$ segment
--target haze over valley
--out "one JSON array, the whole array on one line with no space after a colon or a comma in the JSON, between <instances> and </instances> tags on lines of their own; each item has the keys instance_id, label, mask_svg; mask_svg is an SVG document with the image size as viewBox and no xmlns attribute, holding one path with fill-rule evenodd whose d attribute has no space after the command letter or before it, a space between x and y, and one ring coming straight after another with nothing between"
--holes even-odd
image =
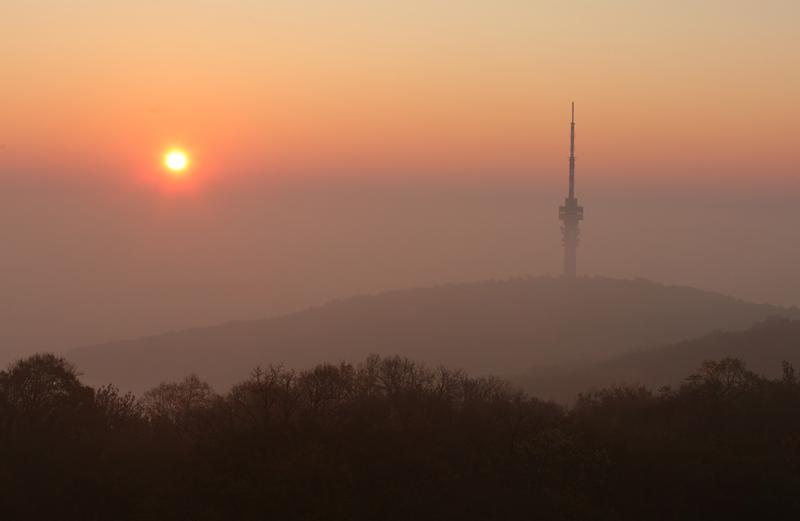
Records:
<instances>
[{"instance_id":1,"label":"haze over valley","mask_svg":"<svg viewBox=\"0 0 800 521\"><path fill-rule=\"evenodd\" d=\"M227 521L409 521L794 519L800 509L800 239L800 38L800 1L543 2L535 0L73 1L3 0L0 21L0 515L4 520Z\"/></svg>"}]
</instances>

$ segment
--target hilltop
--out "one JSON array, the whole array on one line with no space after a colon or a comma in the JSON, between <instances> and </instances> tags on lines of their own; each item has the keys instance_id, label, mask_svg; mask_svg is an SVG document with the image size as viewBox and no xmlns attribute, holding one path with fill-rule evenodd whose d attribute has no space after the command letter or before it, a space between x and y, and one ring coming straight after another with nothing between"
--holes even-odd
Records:
<instances>
[{"instance_id":1,"label":"hilltop","mask_svg":"<svg viewBox=\"0 0 800 521\"><path fill-rule=\"evenodd\" d=\"M137 391L195 372L220 389L246 377L254 367L276 364L303 369L322 362L361 359L369 354L402 355L429 364L461 368L473 374L519 374L529 367L601 360L650 345L670 343L696 337L715 330L741 330L772 315L800 318L800 310L749 303L719 294L686 287L668 286L642 280L619 280L603 278L580 278L572 282L546 277L447 285L359 296L274 318L172 332L157 336L82 348L70 352L67 357L83 371L85 380L92 385L113 382L122 388Z\"/></svg>"}]
</instances>

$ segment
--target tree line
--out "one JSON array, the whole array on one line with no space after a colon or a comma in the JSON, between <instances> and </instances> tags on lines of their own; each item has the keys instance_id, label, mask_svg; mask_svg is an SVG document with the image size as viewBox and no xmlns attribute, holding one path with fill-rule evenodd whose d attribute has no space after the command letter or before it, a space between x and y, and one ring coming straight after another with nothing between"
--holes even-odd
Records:
<instances>
[{"instance_id":1,"label":"tree line","mask_svg":"<svg viewBox=\"0 0 800 521\"><path fill-rule=\"evenodd\" d=\"M249 378L221 395L194 374L179 382L161 384L137 398L110 385L94 389L81 383L77 369L53 354L40 354L18 361L0 373L0 510L3 519L160 520L295 520L523 519L642 519L777 518L800 508L800 388L793 366L784 363L782 378L770 379L754 374L736 358L706 362L679 387L655 390L634 386L615 386L582 394L572 408L530 397L498 378L473 378L460 371L422 366L405 358L372 356L360 363L323 364L302 372L276 366L256 369Z\"/></svg>"}]
</instances>

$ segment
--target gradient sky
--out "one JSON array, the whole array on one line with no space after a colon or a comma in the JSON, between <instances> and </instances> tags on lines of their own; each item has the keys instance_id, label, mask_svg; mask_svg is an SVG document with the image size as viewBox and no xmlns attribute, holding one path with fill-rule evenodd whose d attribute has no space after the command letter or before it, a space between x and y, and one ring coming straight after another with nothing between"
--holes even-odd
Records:
<instances>
[{"instance_id":1,"label":"gradient sky","mask_svg":"<svg viewBox=\"0 0 800 521\"><path fill-rule=\"evenodd\" d=\"M800 7L793 1L648 2L644 1L541 2L516 0L415 1L347 0L202 2L198 0L135 2L5 0L2 19L3 117L0 125L8 161L21 166L50 166L53 161L77 171L91 163L125 176L146 171L167 143L184 143L201 155L211 174L256 171L268 176L286 168L376 166L395 171L399 161L441 170L491 165L541 167L539 175L549 175L563 157L549 152L563 140L554 130L563 120L565 105L573 98L578 102L584 156L609 175L672 176L709 169L726 176L785 175L799 163L788 151L797 147L800 40L796 36Z\"/></svg>"},{"instance_id":2,"label":"gradient sky","mask_svg":"<svg viewBox=\"0 0 800 521\"><path fill-rule=\"evenodd\" d=\"M800 41L797 37L800 3L792 1L626 2L537 2L532 0L390 1L343 0L202 2L197 0L128 2L5 0L0 8L0 220L4 340L9 353L73 345L289 310L357 292L458 280L558 272L560 251L555 212L565 185L569 101L576 100L578 125L578 194L587 208L580 271L617 276L641 276L722 291L748 299L800 304L800 254L795 223L800 222L800 132ZM165 149L178 144L192 153L192 176L179 184L165 177L159 161Z\"/></svg>"}]
</instances>

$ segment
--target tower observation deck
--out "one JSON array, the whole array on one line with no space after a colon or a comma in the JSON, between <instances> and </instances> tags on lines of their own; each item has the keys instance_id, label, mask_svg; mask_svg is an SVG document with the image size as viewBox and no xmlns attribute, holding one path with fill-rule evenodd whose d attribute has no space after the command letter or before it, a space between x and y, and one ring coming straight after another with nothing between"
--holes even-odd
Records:
<instances>
[{"instance_id":1,"label":"tower observation deck","mask_svg":"<svg viewBox=\"0 0 800 521\"><path fill-rule=\"evenodd\" d=\"M583 207L578 204L578 200L575 196L575 160L574 151L575 135L574 102L572 102L572 117L570 127L569 183L568 188L568 196L565 200L563 205L559 207L559 219L562 223L561 227L564 247L563 272L564 278L571 279L576 278L577 262L577 249L579 238L579 223L583 218Z\"/></svg>"}]
</instances>

